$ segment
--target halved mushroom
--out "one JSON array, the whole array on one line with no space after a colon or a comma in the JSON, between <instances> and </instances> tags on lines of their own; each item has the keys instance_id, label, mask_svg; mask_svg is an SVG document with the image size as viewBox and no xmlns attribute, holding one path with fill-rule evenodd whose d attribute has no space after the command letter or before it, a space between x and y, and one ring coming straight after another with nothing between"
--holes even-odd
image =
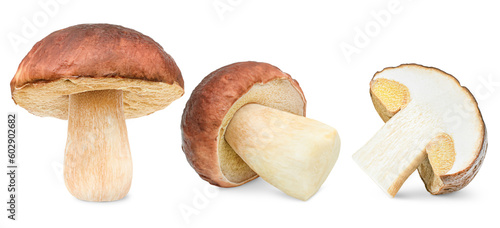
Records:
<instances>
[{"instance_id":1,"label":"halved mushroom","mask_svg":"<svg viewBox=\"0 0 500 228\"><path fill-rule=\"evenodd\" d=\"M466 186L474 177L478 171L485 156L487 145L486 128L475 99L467 88L461 86L459 82L452 76L438 69L412 64L408 64L393 68L388 68L376 73L370 84L370 91L373 103L378 113L386 123L353 157L359 166L387 193L391 196L395 196L404 182L417 167L428 191L432 194L442 194L459 190Z\"/></svg>"},{"instance_id":2,"label":"halved mushroom","mask_svg":"<svg viewBox=\"0 0 500 228\"><path fill-rule=\"evenodd\" d=\"M211 73L196 87L186 105L181 123L183 142L182 147L190 164L204 180L221 187L235 187L252 180L259 175L265 180L289 195L302 200L306 200L316 193L327 177L337 160L340 146L340 140L335 129L322 123L304 117L306 101L298 83L287 74L270 64L254 62L242 62L226 66Z\"/></svg>"},{"instance_id":3,"label":"halved mushroom","mask_svg":"<svg viewBox=\"0 0 500 228\"><path fill-rule=\"evenodd\" d=\"M64 163L64 178L66 186L72 195L80 199L90 201L111 201L121 199L128 193L132 178L132 163L128 140L125 118L133 118L148 115L167 106L172 102L183 95L183 80L180 71L172 58L165 52L161 46L149 37L134 30L115 25L103 24L81 24L54 32L37 43L22 61L10 85L13 100L32 114L44 117L49 116L68 120L68 135Z\"/></svg>"}]
</instances>

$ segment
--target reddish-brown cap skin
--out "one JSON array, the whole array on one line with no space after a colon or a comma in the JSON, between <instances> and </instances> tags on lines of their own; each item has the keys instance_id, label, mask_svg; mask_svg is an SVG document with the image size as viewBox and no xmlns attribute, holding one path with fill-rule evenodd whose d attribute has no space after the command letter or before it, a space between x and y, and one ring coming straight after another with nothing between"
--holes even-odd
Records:
<instances>
[{"instance_id":1,"label":"reddish-brown cap skin","mask_svg":"<svg viewBox=\"0 0 500 228\"><path fill-rule=\"evenodd\" d=\"M181 125L182 135L182 148L190 164L203 179L214 185L224 187L234 187L250 181L251 179L241 183L234 183L226 181L220 168L218 156L218 144L217 139L222 121L228 111L237 100L251 89L253 85L259 83L263 84L276 79L287 79L299 91L305 104L306 102L299 84L287 74L283 72L278 68L267 63L253 62L239 62L223 67L211 73L201 81L201 82L193 91L190 98L187 103L183 113Z\"/></svg>"},{"instance_id":2,"label":"reddish-brown cap skin","mask_svg":"<svg viewBox=\"0 0 500 228\"><path fill-rule=\"evenodd\" d=\"M165 52L161 46L148 36L131 29L116 25L104 24L82 24L69 27L52 33L37 43L20 63L18 70L11 82L11 91L28 83L47 82L63 78L86 77L118 77L163 82L170 84L177 83L183 88L183 79L180 71L172 57Z\"/></svg>"}]
</instances>

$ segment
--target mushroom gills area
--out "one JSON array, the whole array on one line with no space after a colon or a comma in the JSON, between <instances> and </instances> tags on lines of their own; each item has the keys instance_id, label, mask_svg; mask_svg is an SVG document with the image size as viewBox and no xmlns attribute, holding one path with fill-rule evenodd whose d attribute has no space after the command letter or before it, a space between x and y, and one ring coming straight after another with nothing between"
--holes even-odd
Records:
<instances>
[{"instance_id":1,"label":"mushroom gills area","mask_svg":"<svg viewBox=\"0 0 500 228\"><path fill-rule=\"evenodd\" d=\"M393 80L383 79L385 78L379 78L371 82L370 89L372 100L375 107L381 118L386 122L399 111L407 105L410 101L410 95L409 91L407 87Z\"/></svg>"},{"instance_id":2,"label":"mushroom gills area","mask_svg":"<svg viewBox=\"0 0 500 228\"><path fill-rule=\"evenodd\" d=\"M71 194L79 199L87 201L112 201L121 199L128 193L132 178L132 165L122 100L123 94L122 90L99 90L69 95L69 104L68 133L64 162L64 177L66 186Z\"/></svg>"},{"instance_id":3,"label":"mushroom gills area","mask_svg":"<svg viewBox=\"0 0 500 228\"><path fill-rule=\"evenodd\" d=\"M335 129L320 122L279 110L256 104L247 104L239 109L233 117L226 130L225 139L250 168L266 181L290 196L303 200L307 200L316 193L328 176L338 157L340 146L340 139Z\"/></svg>"},{"instance_id":4,"label":"mushroom gills area","mask_svg":"<svg viewBox=\"0 0 500 228\"><path fill-rule=\"evenodd\" d=\"M354 161L390 196L394 197L408 177L424 162L430 162L432 168L436 174L443 174L449 171L453 165L455 157L455 153L453 139L440 128L440 121L438 117L431 112L430 108L414 103L409 103L407 107L400 111L395 115L359 150L353 156Z\"/></svg>"}]
</instances>

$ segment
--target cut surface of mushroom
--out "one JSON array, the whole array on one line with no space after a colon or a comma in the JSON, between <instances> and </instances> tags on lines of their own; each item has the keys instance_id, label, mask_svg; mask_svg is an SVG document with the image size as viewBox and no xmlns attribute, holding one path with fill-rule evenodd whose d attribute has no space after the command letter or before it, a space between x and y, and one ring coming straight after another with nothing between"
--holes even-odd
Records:
<instances>
[{"instance_id":1,"label":"cut surface of mushroom","mask_svg":"<svg viewBox=\"0 0 500 228\"><path fill-rule=\"evenodd\" d=\"M121 199L126 195L130 188L132 177L132 163L124 114L121 90L102 90L73 94L69 95L69 108L68 133L64 163L64 178L66 186L72 195L79 199L89 201L111 201Z\"/></svg>"},{"instance_id":2,"label":"cut surface of mushroom","mask_svg":"<svg viewBox=\"0 0 500 228\"><path fill-rule=\"evenodd\" d=\"M476 174L483 159L486 149L486 129L475 100L468 90L460 85L455 78L435 68L430 68L412 64L393 68L388 68L374 76L370 85L370 91L375 108L386 124L360 149L352 156L356 163L390 196L395 196L404 182L417 168L429 192L433 194L440 194L458 190L466 186Z\"/></svg>"},{"instance_id":3,"label":"cut surface of mushroom","mask_svg":"<svg viewBox=\"0 0 500 228\"><path fill-rule=\"evenodd\" d=\"M391 196L395 195L406 180L422 162L426 156L425 149L427 145L440 131L439 127L439 122L432 114L429 110L423 111L428 107L423 107L415 104L411 104L400 112L386 123L376 134L373 138L366 143L353 157L360 167L385 191Z\"/></svg>"},{"instance_id":4,"label":"cut surface of mushroom","mask_svg":"<svg viewBox=\"0 0 500 228\"><path fill-rule=\"evenodd\" d=\"M332 169L338 157L340 146L340 139L335 129L318 121L256 104L247 104L239 109L232 118L225 133L225 139L228 143L245 162L253 170L266 181L289 195L302 200L306 200L316 193Z\"/></svg>"}]
</instances>

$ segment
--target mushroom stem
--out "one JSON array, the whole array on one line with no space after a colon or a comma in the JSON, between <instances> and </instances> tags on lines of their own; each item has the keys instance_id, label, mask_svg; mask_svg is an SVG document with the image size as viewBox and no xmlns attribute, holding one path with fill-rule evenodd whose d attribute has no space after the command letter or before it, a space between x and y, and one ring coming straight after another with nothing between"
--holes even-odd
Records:
<instances>
[{"instance_id":1,"label":"mushroom stem","mask_svg":"<svg viewBox=\"0 0 500 228\"><path fill-rule=\"evenodd\" d=\"M247 104L237 111L229 124L225 133L225 139L241 158L260 176L269 183L291 196L302 200L306 200L316 193L329 174L337 159L340 148L340 140L336 130L329 126L311 119L256 104Z\"/></svg>"},{"instance_id":2,"label":"mushroom stem","mask_svg":"<svg viewBox=\"0 0 500 228\"><path fill-rule=\"evenodd\" d=\"M112 201L121 199L127 194L130 188L132 177L132 163L124 115L121 90L99 90L69 95L69 107L68 134L65 152L64 176L66 187L72 195L79 199L89 201Z\"/></svg>"},{"instance_id":3,"label":"mushroom stem","mask_svg":"<svg viewBox=\"0 0 500 228\"><path fill-rule=\"evenodd\" d=\"M410 103L407 107L403 109L386 122L386 124L360 149L353 155L353 159L379 186L383 190L393 198L406 180L427 157L426 148L434 138L439 139L438 135L443 135L440 125L439 119L435 115L431 113L429 108L415 103Z\"/></svg>"}]
</instances>

